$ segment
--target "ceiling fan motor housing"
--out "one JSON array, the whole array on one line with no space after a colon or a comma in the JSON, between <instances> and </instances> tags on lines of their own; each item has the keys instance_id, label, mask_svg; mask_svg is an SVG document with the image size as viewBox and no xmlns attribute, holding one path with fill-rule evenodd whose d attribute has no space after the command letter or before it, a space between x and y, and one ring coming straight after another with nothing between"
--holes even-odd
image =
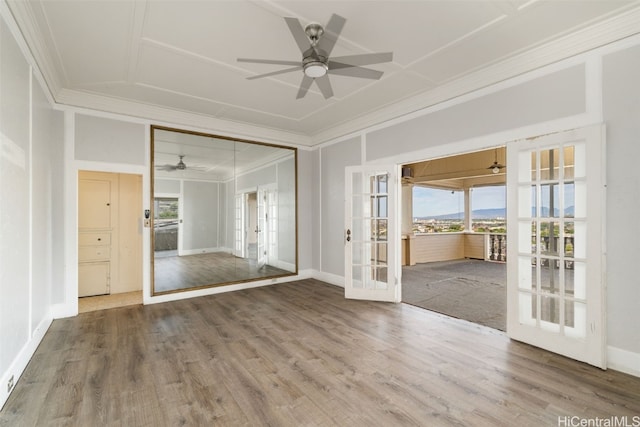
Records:
<instances>
[{"instance_id":1,"label":"ceiling fan motor housing","mask_svg":"<svg viewBox=\"0 0 640 427\"><path fill-rule=\"evenodd\" d=\"M313 51L310 55L303 58L303 69L306 76L313 78L318 78L324 76L328 71L328 61L326 57L320 55Z\"/></svg>"}]
</instances>

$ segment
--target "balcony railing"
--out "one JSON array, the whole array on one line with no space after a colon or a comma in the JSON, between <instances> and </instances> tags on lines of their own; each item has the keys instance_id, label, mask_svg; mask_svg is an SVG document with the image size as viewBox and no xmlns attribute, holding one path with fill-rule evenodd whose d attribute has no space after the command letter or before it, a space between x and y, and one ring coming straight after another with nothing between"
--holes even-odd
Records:
<instances>
[{"instance_id":1,"label":"balcony railing","mask_svg":"<svg viewBox=\"0 0 640 427\"><path fill-rule=\"evenodd\" d=\"M506 234L500 233L489 233L485 235L488 244L487 251L487 255L485 259L498 262L506 262L507 258L507 238Z\"/></svg>"},{"instance_id":2,"label":"balcony railing","mask_svg":"<svg viewBox=\"0 0 640 427\"><path fill-rule=\"evenodd\" d=\"M404 236L402 241L403 249L402 255L403 265L413 265L417 263L421 263L469 258L495 262L507 262L507 233L455 232L450 233L429 233ZM562 243L557 236L552 239L547 236L540 236L540 252L541 256L540 265L547 268L550 262L555 262L552 266L559 267L561 261L557 258L559 253L563 253L565 258L573 258L574 236L564 236ZM564 259L565 269L573 269L573 259ZM536 254L536 245L532 243L532 254ZM538 263L534 257L532 261L534 265ZM532 235L534 243L537 236Z\"/></svg>"}]
</instances>

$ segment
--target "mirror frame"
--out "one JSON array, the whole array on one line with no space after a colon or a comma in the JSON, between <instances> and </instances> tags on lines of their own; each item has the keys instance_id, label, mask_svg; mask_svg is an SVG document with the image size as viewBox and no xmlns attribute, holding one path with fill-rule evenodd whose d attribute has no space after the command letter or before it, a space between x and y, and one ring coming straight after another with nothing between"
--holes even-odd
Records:
<instances>
[{"instance_id":1,"label":"mirror frame","mask_svg":"<svg viewBox=\"0 0 640 427\"><path fill-rule=\"evenodd\" d=\"M158 125L150 125L150 221L149 225L150 233L150 258L151 262L150 281L150 296L157 296L206 289L252 282L270 280L298 275L299 268L298 215L298 149L293 147L213 134ZM293 152L294 166L294 181L295 189L294 193L295 197L294 211L295 223L294 231L295 249L295 268L293 272L282 274L276 274L264 277L242 279L196 286L187 288L174 289L165 291L155 291L155 226L154 222L155 218L155 196L155 130L172 132L218 139L249 144L259 145L289 150Z\"/></svg>"}]
</instances>

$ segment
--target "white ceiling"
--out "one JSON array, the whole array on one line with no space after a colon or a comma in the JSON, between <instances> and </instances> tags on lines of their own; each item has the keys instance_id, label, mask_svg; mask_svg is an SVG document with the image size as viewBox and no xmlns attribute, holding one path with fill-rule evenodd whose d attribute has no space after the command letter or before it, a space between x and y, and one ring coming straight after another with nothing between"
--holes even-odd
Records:
<instances>
[{"instance_id":1,"label":"white ceiling","mask_svg":"<svg viewBox=\"0 0 640 427\"><path fill-rule=\"evenodd\" d=\"M8 2L56 102L133 115L172 123L199 124L226 132L241 129L247 135L269 134L270 141L313 145L360 128L458 95L638 32L636 18L640 5L638 1L620 0L551 1L498 0L358 1L157 1L12 1ZM314 84L305 99L295 100L303 71L248 81L247 77L287 67L236 62L238 57L291 60L301 60L301 55L283 17L298 17L303 27L310 22L326 23L334 12L348 20L331 56L394 51L393 63L369 66L385 73L379 81L330 75L335 97L325 100Z\"/></svg>"}]
</instances>

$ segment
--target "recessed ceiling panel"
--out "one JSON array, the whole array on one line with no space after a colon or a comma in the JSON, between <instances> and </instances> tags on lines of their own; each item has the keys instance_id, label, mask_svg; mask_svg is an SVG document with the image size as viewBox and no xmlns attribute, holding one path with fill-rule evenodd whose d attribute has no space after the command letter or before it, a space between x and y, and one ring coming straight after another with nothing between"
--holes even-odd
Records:
<instances>
[{"instance_id":1,"label":"recessed ceiling panel","mask_svg":"<svg viewBox=\"0 0 640 427\"><path fill-rule=\"evenodd\" d=\"M125 80L128 64L128 53L133 20L134 3L122 1L48 1L42 3L60 59L66 72L66 79L71 87L85 83L120 80Z\"/></svg>"},{"instance_id":2,"label":"recessed ceiling panel","mask_svg":"<svg viewBox=\"0 0 640 427\"><path fill-rule=\"evenodd\" d=\"M415 95L420 91L427 91L433 88L432 84L425 79L414 73L408 72L401 72L388 77L377 84L375 90L364 89L346 98L336 105L322 110L313 115L306 118L303 122L305 128L310 129L313 134L329 129L337 124L363 116L398 100ZM354 116L355 110L361 113Z\"/></svg>"},{"instance_id":3,"label":"recessed ceiling panel","mask_svg":"<svg viewBox=\"0 0 640 427\"><path fill-rule=\"evenodd\" d=\"M494 20L502 15L502 11L491 2L473 1L362 1L316 2L284 1L277 4L302 16L308 20L325 24L333 12L348 19L341 35L343 44L353 44L369 51L394 51L394 62L405 66Z\"/></svg>"},{"instance_id":4,"label":"recessed ceiling panel","mask_svg":"<svg viewBox=\"0 0 640 427\"><path fill-rule=\"evenodd\" d=\"M184 55L152 45L144 45L141 50L138 75L138 82L183 94L201 98L214 100L225 105L256 110L295 119L309 114L320 105L320 99L315 103L309 101L301 103L295 102L296 86L291 86L269 79L259 82L246 80L247 75L237 70L201 59Z\"/></svg>"},{"instance_id":5,"label":"recessed ceiling panel","mask_svg":"<svg viewBox=\"0 0 640 427\"><path fill-rule=\"evenodd\" d=\"M272 13L253 2L241 1L152 1L147 3L147 19L142 37L218 61L235 65L238 57L274 58L295 60L300 59L300 54L282 16Z\"/></svg>"},{"instance_id":6,"label":"recessed ceiling panel","mask_svg":"<svg viewBox=\"0 0 640 427\"><path fill-rule=\"evenodd\" d=\"M411 69L424 74L438 83L444 83L462 75L467 74L481 67L534 47L554 37L562 36L579 27L628 3L628 1L570 1L538 2L522 9L518 14L487 29L416 64Z\"/></svg>"}]
</instances>

